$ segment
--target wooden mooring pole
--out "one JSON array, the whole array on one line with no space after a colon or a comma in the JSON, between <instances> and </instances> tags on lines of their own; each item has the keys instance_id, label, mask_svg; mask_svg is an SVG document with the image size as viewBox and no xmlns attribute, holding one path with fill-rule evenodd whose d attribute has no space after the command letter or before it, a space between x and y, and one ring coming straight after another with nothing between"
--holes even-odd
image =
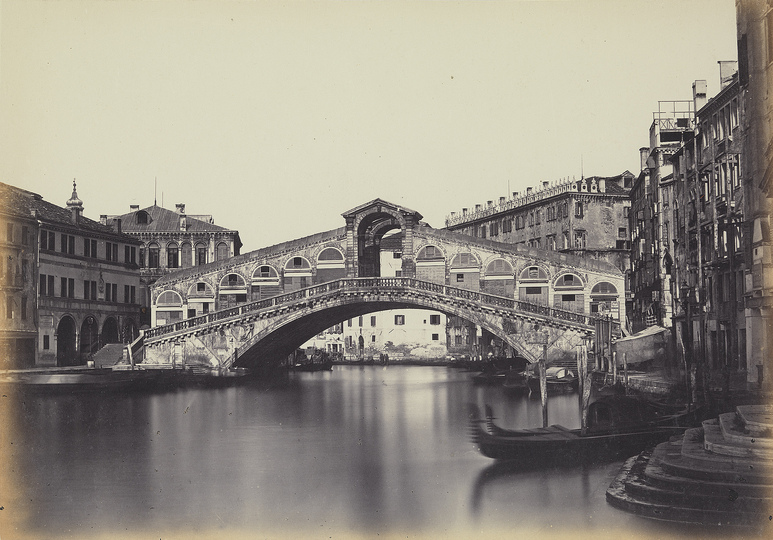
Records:
<instances>
[{"instance_id":1,"label":"wooden mooring pole","mask_svg":"<svg viewBox=\"0 0 773 540\"><path fill-rule=\"evenodd\" d=\"M548 427L547 391L546 370L548 344L543 344L543 353L539 363L540 388L540 392L542 409L543 427Z\"/></svg>"},{"instance_id":2,"label":"wooden mooring pole","mask_svg":"<svg viewBox=\"0 0 773 540\"><path fill-rule=\"evenodd\" d=\"M588 422L588 410L591 392L591 378L587 368L587 361L588 357L587 352L587 346L581 345L579 353L579 363L581 367L581 405L581 433L584 434L587 432Z\"/></svg>"}]
</instances>

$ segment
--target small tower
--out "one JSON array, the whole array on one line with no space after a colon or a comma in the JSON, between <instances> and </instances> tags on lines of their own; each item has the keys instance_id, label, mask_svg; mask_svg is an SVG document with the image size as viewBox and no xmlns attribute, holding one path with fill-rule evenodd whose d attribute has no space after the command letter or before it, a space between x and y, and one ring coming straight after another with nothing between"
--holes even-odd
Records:
<instances>
[{"instance_id":1,"label":"small tower","mask_svg":"<svg viewBox=\"0 0 773 540\"><path fill-rule=\"evenodd\" d=\"M70 199L66 203L67 208L71 211L71 220L73 223L77 223L83 211L83 202L79 198L77 194L76 187L76 183L73 179L73 191Z\"/></svg>"}]
</instances>

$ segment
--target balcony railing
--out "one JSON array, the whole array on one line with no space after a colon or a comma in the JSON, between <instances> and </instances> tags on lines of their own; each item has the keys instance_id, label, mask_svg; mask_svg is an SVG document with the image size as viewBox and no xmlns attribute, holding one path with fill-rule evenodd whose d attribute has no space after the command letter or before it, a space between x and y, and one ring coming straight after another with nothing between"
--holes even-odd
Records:
<instances>
[{"instance_id":1,"label":"balcony railing","mask_svg":"<svg viewBox=\"0 0 773 540\"><path fill-rule=\"evenodd\" d=\"M373 277L375 278L348 278L332 281L265 299L248 303L145 330L145 339L148 340L199 328L227 320L235 320L251 313L260 311L305 300L318 300L338 294L342 291L353 293L374 293L378 294L399 291L409 293L415 291L424 291L440 295L437 300L442 301L443 297L454 298L476 303L483 306L507 309L592 328L600 317L496 295L410 278ZM615 330L619 332L619 323L615 322Z\"/></svg>"}]
</instances>

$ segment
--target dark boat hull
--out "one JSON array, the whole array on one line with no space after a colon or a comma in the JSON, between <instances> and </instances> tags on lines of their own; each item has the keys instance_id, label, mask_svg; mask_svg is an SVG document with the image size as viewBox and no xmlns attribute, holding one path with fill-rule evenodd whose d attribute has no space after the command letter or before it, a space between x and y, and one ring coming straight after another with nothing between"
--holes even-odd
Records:
<instances>
[{"instance_id":1,"label":"dark boat hull","mask_svg":"<svg viewBox=\"0 0 773 540\"><path fill-rule=\"evenodd\" d=\"M476 408L470 414L470 426L472 441L480 450L483 455L496 460L516 460L533 463L538 462L542 463L559 462L566 460L580 460L587 463L631 456L650 446L667 441L670 437L683 433L687 426L682 425L661 425L631 426L625 429L592 432L582 436L580 429L568 429L561 426L519 430L507 430L497 427L489 416L488 421L479 419ZM488 430L483 428L484 424L488 425Z\"/></svg>"}]
</instances>

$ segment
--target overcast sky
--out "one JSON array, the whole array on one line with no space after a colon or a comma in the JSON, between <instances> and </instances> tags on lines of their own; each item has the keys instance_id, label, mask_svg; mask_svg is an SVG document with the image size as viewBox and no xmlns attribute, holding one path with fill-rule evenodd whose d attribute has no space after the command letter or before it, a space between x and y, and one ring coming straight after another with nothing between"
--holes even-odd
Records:
<instances>
[{"instance_id":1,"label":"overcast sky","mask_svg":"<svg viewBox=\"0 0 773 540\"><path fill-rule=\"evenodd\" d=\"M168 209L183 201L191 214L213 214L217 224L239 230L246 251L344 225L341 213L377 197L418 210L433 227L442 227L447 214L549 181L580 175L615 175L627 169L639 173L638 149L648 144L648 131L658 100L688 100L694 79L707 79L709 97L719 91L718 61L737 59L734 0L446 2L96 2L43 2L2 0L0 11L0 181L37 192L53 203L64 205L75 177L87 217L128 212L129 204L152 205L157 178L157 201Z\"/></svg>"}]
</instances>

